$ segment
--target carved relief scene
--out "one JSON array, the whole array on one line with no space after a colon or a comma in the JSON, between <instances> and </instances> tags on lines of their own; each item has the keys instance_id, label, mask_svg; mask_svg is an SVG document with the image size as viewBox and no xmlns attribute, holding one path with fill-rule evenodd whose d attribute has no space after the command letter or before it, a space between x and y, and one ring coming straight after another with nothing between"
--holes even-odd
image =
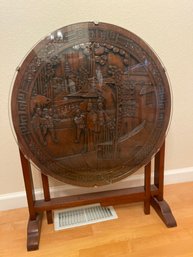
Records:
<instances>
[{"instance_id":1,"label":"carved relief scene","mask_svg":"<svg viewBox=\"0 0 193 257\"><path fill-rule=\"evenodd\" d=\"M169 89L164 76L163 69L158 69L156 56L152 55L147 46L135 36L129 32L108 24L80 23L56 31L49 35L32 50L19 70L12 94L12 114L14 122L14 127L22 150L27 153L27 157L31 160L46 173L65 182L84 186L103 185L118 181L127 176L149 160L158 149L166 130L170 112Z\"/></svg>"},{"instance_id":2,"label":"carved relief scene","mask_svg":"<svg viewBox=\"0 0 193 257\"><path fill-rule=\"evenodd\" d=\"M153 121L155 112L155 97L152 83L149 78L144 64L139 63L135 58L127 53L122 49L110 45L95 43L87 43L74 46L63 51L53 58L54 61L46 63L39 72L34 82L31 98L30 113L32 130L36 135L39 143L45 147L57 161L63 162L69 167L69 156L76 160L77 167L93 167L104 168L109 165L116 166L129 156L128 149L128 143L133 149L133 140L135 140L135 146L137 151L137 139L141 132L146 133L145 127ZM144 142L140 140L140 144L144 144L148 137L148 133L144 138ZM84 154L84 162L82 157Z\"/></svg>"}]
</instances>

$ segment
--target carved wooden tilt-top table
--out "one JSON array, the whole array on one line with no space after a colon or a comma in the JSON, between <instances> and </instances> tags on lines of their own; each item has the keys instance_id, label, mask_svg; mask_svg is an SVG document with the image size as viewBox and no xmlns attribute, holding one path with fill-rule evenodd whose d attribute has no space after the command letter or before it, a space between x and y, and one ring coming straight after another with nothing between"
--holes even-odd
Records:
<instances>
[{"instance_id":1,"label":"carved wooden tilt-top table","mask_svg":"<svg viewBox=\"0 0 193 257\"><path fill-rule=\"evenodd\" d=\"M38 249L41 226L42 213L46 210L48 223L52 223L52 210L86 204L99 202L103 205L116 204L140 201L144 201L144 214L150 214L150 203L168 227L176 226L175 220L168 205L163 198L164 154L164 141L170 117L171 105L171 99L169 86L165 71L155 54L145 42L134 34L124 29L110 24L102 23L84 22L64 27L50 34L33 48L17 71L17 75L13 86L11 103L13 124L18 142L29 208L28 240L27 245L28 250ZM145 170L145 179L143 187L139 187L51 199L49 190L48 175L69 184L85 187L92 187L110 184L122 180L143 166ZM30 161L41 170L44 194L44 200L35 200ZM154 157L154 183L151 185L151 161Z\"/></svg>"}]
</instances>

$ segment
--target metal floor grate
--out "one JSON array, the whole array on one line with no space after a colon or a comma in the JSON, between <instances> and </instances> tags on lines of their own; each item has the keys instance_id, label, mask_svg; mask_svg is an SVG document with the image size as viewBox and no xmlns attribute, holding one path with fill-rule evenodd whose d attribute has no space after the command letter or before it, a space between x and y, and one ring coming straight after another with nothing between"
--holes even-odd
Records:
<instances>
[{"instance_id":1,"label":"metal floor grate","mask_svg":"<svg viewBox=\"0 0 193 257\"><path fill-rule=\"evenodd\" d=\"M62 210L56 211L54 213L54 224L55 230L59 230L80 226L105 221L115 219L117 218L117 214L112 206L104 207L103 207L99 204L95 204L93 205L88 205L74 208L70 208Z\"/></svg>"}]
</instances>

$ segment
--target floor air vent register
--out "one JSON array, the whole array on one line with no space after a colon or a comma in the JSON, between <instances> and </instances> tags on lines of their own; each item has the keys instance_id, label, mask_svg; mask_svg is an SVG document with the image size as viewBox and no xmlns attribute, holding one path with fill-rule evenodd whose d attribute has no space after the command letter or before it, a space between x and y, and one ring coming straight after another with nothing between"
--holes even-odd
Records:
<instances>
[{"instance_id":1,"label":"floor air vent register","mask_svg":"<svg viewBox=\"0 0 193 257\"><path fill-rule=\"evenodd\" d=\"M83 207L70 208L62 210L56 211L54 213L54 226L55 230L61 230L80 226L102 222L114 219L117 219L117 215L113 207L112 206L104 207L103 207L99 204L93 204L95 205L81 206Z\"/></svg>"}]
</instances>

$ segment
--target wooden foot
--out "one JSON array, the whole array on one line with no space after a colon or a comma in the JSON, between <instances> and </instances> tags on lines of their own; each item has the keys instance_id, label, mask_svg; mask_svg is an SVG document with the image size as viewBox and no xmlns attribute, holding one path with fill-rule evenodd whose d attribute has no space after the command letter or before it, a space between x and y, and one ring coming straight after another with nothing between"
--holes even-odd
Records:
<instances>
[{"instance_id":1,"label":"wooden foot","mask_svg":"<svg viewBox=\"0 0 193 257\"><path fill-rule=\"evenodd\" d=\"M39 215L38 213L35 220L30 220L30 218L28 222L27 235L27 250L30 251L38 250L39 248L39 243L41 230L42 218L43 216L41 212Z\"/></svg>"},{"instance_id":2,"label":"wooden foot","mask_svg":"<svg viewBox=\"0 0 193 257\"><path fill-rule=\"evenodd\" d=\"M151 200L151 204L152 206L163 221L168 228L177 226L176 220L175 219L169 206L165 200L163 200L159 201L156 197L152 197Z\"/></svg>"}]
</instances>

